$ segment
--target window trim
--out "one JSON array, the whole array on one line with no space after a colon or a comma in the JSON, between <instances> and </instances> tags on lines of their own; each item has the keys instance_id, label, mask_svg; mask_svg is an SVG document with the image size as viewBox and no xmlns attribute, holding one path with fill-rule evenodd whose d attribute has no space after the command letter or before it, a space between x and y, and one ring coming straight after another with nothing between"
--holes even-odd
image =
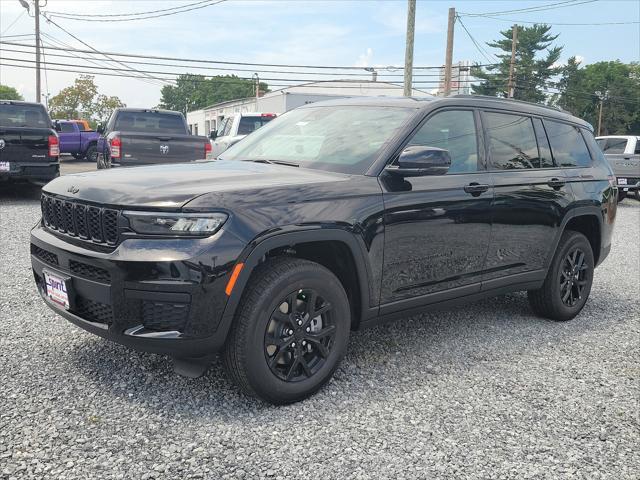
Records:
<instances>
[{"instance_id":1,"label":"window trim","mask_svg":"<svg viewBox=\"0 0 640 480\"><path fill-rule=\"evenodd\" d=\"M538 139L538 135L533 120L535 116L530 114L513 110L506 110L491 108L480 108L479 113L483 122L483 134L485 135L486 153L486 171L493 173L506 172L512 173L521 171L525 172L555 169L555 161L552 154L550 144L549 145L549 150L552 156L552 162L554 163L554 167L545 167L517 169L501 169L493 168L493 165L491 161L490 140L488 128L488 122L485 115L487 113L493 113L525 117L529 119L538 151L538 158L540 158L540 145Z\"/></svg>"},{"instance_id":2,"label":"window trim","mask_svg":"<svg viewBox=\"0 0 640 480\"><path fill-rule=\"evenodd\" d=\"M551 117L541 117L545 131L547 134L547 138L549 138L547 122L549 121L563 124L571 126L577 129L589 155L591 161L590 165L585 166L579 165L569 166L565 166L559 165L556 159L550 140L549 141L550 150L553 158L554 164L557 166L554 168L565 169L580 169L593 168L595 162L594 158L593 153L590 148L588 142L585 140L583 131L582 131L585 127L578 125L574 123Z\"/></svg>"},{"instance_id":3,"label":"window trim","mask_svg":"<svg viewBox=\"0 0 640 480\"><path fill-rule=\"evenodd\" d=\"M486 160L485 156L482 126L479 122L478 113L478 108L467 106L453 106L453 105L436 109L427 113L417 124L402 141L399 146L388 159L380 173L384 172L385 167L393 164L412 139L427 122L436 115L442 113L450 111L472 111L475 128L476 138L476 146L478 159L477 164L477 170L473 172L460 172L448 173L441 176L467 175L486 173ZM434 175L430 177L442 177L439 175Z\"/></svg>"}]
</instances>

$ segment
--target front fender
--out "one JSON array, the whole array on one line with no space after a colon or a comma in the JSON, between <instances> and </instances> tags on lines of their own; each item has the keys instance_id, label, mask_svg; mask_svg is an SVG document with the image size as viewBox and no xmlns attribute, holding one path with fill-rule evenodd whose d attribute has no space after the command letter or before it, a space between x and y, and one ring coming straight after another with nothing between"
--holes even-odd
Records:
<instances>
[{"instance_id":1,"label":"front fender","mask_svg":"<svg viewBox=\"0 0 640 480\"><path fill-rule=\"evenodd\" d=\"M362 240L352 233L346 230L338 228L321 228L317 227L299 231L276 233L268 237L253 241L245 248L238 258L237 263L243 263L244 265L237 279L226 306L220 328L226 330L222 332L226 336L246 286L254 270L264 258L267 252L277 248L288 247L307 242L338 241L344 243L349 249L355 262L361 295L361 305L362 319L374 317L377 313L378 308L377 303L372 297L370 288L373 275L371 266Z\"/></svg>"}]
</instances>

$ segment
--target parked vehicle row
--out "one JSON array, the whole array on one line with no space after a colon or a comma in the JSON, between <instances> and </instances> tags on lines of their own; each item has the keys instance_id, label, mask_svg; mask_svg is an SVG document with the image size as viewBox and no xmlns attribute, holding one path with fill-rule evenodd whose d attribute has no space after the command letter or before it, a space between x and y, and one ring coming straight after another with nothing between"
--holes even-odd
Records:
<instances>
[{"instance_id":1,"label":"parked vehicle row","mask_svg":"<svg viewBox=\"0 0 640 480\"><path fill-rule=\"evenodd\" d=\"M214 352L222 351L225 368L243 391L274 403L292 403L313 393L329 380L345 354L350 331L427 308L438 308L524 289L536 314L559 321L575 318L588 299L595 268L608 256L616 211L617 188L612 172L585 121L551 108L498 98L456 96L436 99L346 99L303 106L272 121L224 152L217 161L123 169L57 178L42 189L42 222L31 231L31 260L37 287L47 305L71 322L95 334L137 349L172 355L178 372L196 377L206 369ZM161 119L177 127L178 119L155 111L116 111L105 131L111 162L156 158L142 147L129 144L138 126L159 125ZM167 143L160 136L182 139L170 130L148 138L148 127L142 133L150 152Z\"/></svg>"}]
</instances>

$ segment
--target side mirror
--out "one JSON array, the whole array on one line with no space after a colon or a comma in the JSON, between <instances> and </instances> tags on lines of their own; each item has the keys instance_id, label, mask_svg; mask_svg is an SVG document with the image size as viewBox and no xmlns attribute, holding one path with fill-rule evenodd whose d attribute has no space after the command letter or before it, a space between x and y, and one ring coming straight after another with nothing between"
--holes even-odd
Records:
<instances>
[{"instance_id":1,"label":"side mirror","mask_svg":"<svg viewBox=\"0 0 640 480\"><path fill-rule=\"evenodd\" d=\"M209 137L211 140L215 140L217 137L217 131L214 130L209 133Z\"/></svg>"},{"instance_id":2,"label":"side mirror","mask_svg":"<svg viewBox=\"0 0 640 480\"><path fill-rule=\"evenodd\" d=\"M100 134L103 134L105 132L105 128L103 124L98 124L96 128L96 132Z\"/></svg>"},{"instance_id":3,"label":"side mirror","mask_svg":"<svg viewBox=\"0 0 640 480\"><path fill-rule=\"evenodd\" d=\"M55 132L61 132L61 126L59 122L59 121L55 120L53 124Z\"/></svg>"},{"instance_id":4,"label":"side mirror","mask_svg":"<svg viewBox=\"0 0 640 480\"><path fill-rule=\"evenodd\" d=\"M396 162L386 167L385 171L391 174L406 177L413 177L435 175L445 175L451 166L451 159L448 151L440 148L424 146L414 145L405 148L400 154Z\"/></svg>"}]
</instances>

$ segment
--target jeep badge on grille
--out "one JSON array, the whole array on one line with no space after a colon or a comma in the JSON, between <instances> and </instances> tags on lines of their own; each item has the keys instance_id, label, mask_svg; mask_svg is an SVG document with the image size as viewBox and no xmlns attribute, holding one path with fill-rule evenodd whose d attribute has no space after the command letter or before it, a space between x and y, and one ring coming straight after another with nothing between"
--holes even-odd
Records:
<instances>
[{"instance_id":1,"label":"jeep badge on grille","mask_svg":"<svg viewBox=\"0 0 640 480\"><path fill-rule=\"evenodd\" d=\"M79 192L79 188L75 187L77 186L71 185L67 190L68 193L77 194Z\"/></svg>"}]
</instances>

